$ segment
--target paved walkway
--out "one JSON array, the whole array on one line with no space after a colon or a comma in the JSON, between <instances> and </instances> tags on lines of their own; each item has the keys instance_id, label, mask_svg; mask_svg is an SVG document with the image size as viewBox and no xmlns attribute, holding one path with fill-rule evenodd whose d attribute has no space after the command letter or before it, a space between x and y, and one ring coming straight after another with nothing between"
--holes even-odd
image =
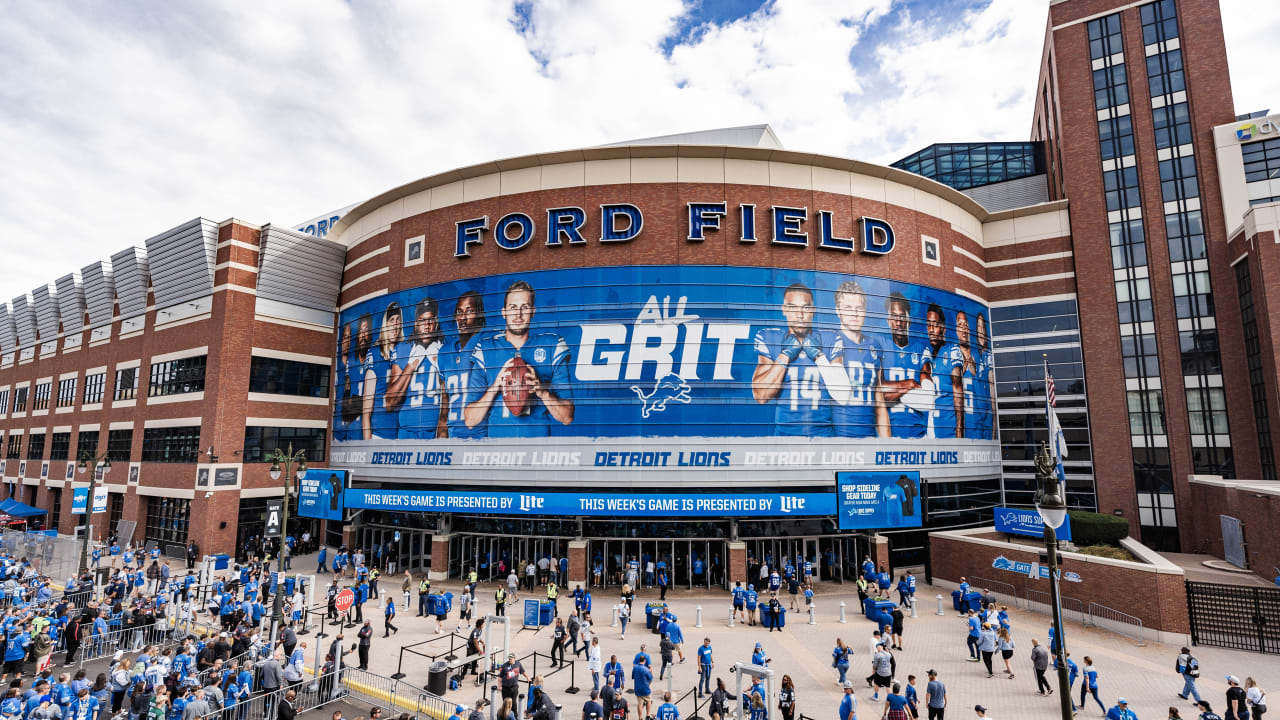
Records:
<instances>
[{"instance_id":1,"label":"paved walkway","mask_svg":"<svg viewBox=\"0 0 1280 720\"><path fill-rule=\"evenodd\" d=\"M755 642L762 642L777 675L790 674L796 686L799 712L817 719L835 715L840 692L829 654L838 636L855 650L849 676L854 679L862 718L880 717L882 701L872 705L872 693L861 680L869 671L868 644L874 625L856 611L857 595L852 586L822 585L816 599L817 623L809 626L805 613L790 614L784 631L771 633L758 626L728 627L729 594L719 592L671 591L667 599L685 634L686 663L675 668L673 688L679 697L697 682L695 646L705 637L711 637L717 663L712 678L722 677L732 692L735 681L728 668L736 661L748 661ZM904 650L896 652L899 681L916 674L922 701L928 668L937 669L948 690L950 718L974 717L972 706L983 703L995 718L1054 717L1058 698L1037 696L1029 655L1032 637L1044 641L1050 621L1048 616L1010 607L1016 651L1012 661L1016 679L1010 680L998 669L996 678L988 679L981 663L966 662L965 623L950 609L949 592L920 583L918 617L905 620ZM1140 718L1164 718L1170 704L1179 706L1185 717L1195 717L1190 704L1175 697L1182 684L1172 667L1179 648L1153 643L1141 648L1125 637L1070 623L1066 641L1074 659L1091 656L1099 672L1100 695L1109 708L1123 694ZM394 590L400 633L383 640L383 600L371 601L365 610L376 631L369 670L386 676L402 669L406 682L426 686L428 659L407 653L400 665L400 647L435 638L435 621L406 614L398 581L382 583L383 591ZM1202 667L1201 692L1219 711L1224 704L1225 675L1253 676L1264 689L1280 690L1280 657L1203 647L1194 649ZM657 592L643 591L634 604L641 623L632 623L625 639L609 623L614 591L592 593L604 661L614 653L625 663L630 687L630 659L644 642L657 664L657 637L643 629L642 604L657 599ZM565 694L571 676L565 670L548 677L545 687L574 720L592 685L583 654L574 669L582 694ZM534 651L550 652L550 628L512 632L512 649L520 657ZM461 689L447 693L447 698L470 706L481 693L467 678ZM482 584L477 591L480 613L492 613L494 584ZM459 582L433 583L433 591L459 593ZM945 616L936 615L938 593L946 596ZM846 624L838 623L839 602L847 603ZM1096 705L1082 711L1080 717L1102 716ZM562 615L572 607L570 598L560 597ZM655 700L668 684L654 680ZM702 628L695 628L698 605L702 607ZM455 612L445 627L451 631L458 623ZM347 643L354 641L355 628L345 630ZM546 658L538 660L538 671L547 670ZM296 567L314 567L300 559ZM314 648L314 635L303 637Z\"/></svg>"}]
</instances>

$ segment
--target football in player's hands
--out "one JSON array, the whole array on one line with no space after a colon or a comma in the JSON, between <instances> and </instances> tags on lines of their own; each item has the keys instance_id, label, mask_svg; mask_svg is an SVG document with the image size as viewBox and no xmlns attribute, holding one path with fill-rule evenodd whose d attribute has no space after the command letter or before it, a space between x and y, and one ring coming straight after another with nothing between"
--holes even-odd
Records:
<instances>
[{"instance_id":1,"label":"football in player's hands","mask_svg":"<svg viewBox=\"0 0 1280 720\"><path fill-rule=\"evenodd\" d=\"M794 361L802 351L802 346L800 340L793 334L789 333L783 341L781 354L786 356L789 361Z\"/></svg>"},{"instance_id":2,"label":"football in player's hands","mask_svg":"<svg viewBox=\"0 0 1280 720\"><path fill-rule=\"evenodd\" d=\"M806 335L802 343L802 350L808 356L810 360L815 361L824 354L815 334L812 332Z\"/></svg>"},{"instance_id":3,"label":"football in player's hands","mask_svg":"<svg viewBox=\"0 0 1280 720\"><path fill-rule=\"evenodd\" d=\"M527 373L530 368L520 356L516 355L512 358L502 379L502 395L505 406L512 415L523 415L528 408L531 387L527 380Z\"/></svg>"}]
</instances>

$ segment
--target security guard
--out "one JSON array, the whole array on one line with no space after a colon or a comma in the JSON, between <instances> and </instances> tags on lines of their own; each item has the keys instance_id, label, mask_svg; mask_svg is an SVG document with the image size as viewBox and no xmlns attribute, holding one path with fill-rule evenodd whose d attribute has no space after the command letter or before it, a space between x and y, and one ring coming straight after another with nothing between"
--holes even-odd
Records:
<instances>
[{"instance_id":1,"label":"security guard","mask_svg":"<svg viewBox=\"0 0 1280 720\"><path fill-rule=\"evenodd\" d=\"M427 616L427 611L428 597L430 593L430 581L428 577L424 575L419 585L418 592L418 603L419 607L417 617L422 617Z\"/></svg>"},{"instance_id":2,"label":"security guard","mask_svg":"<svg viewBox=\"0 0 1280 720\"><path fill-rule=\"evenodd\" d=\"M504 586L499 584L494 594L495 604L495 616L505 616L506 591Z\"/></svg>"},{"instance_id":3,"label":"security guard","mask_svg":"<svg viewBox=\"0 0 1280 720\"><path fill-rule=\"evenodd\" d=\"M557 601L558 593L558 588L555 582L549 579L546 587L547 599L553 606L555 616L558 617L558 605Z\"/></svg>"},{"instance_id":4,"label":"security guard","mask_svg":"<svg viewBox=\"0 0 1280 720\"><path fill-rule=\"evenodd\" d=\"M476 588L478 583L478 576L474 569L468 573L468 585L467 589L474 602Z\"/></svg>"}]
</instances>

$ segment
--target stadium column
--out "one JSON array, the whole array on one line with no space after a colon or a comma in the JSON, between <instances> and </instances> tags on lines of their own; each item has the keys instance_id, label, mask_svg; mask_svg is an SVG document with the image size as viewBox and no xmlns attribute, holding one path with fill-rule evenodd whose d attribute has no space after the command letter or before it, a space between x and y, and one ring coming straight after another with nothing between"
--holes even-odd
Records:
<instances>
[{"instance_id":1,"label":"stadium column","mask_svg":"<svg viewBox=\"0 0 1280 720\"><path fill-rule=\"evenodd\" d=\"M432 536L431 561L431 568L428 575L431 580L447 580L449 572L450 546L452 534L438 534Z\"/></svg>"},{"instance_id":2,"label":"stadium column","mask_svg":"<svg viewBox=\"0 0 1280 720\"><path fill-rule=\"evenodd\" d=\"M587 540L571 540L568 545L569 577L565 587L587 586L588 579L587 566Z\"/></svg>"},{"instance_id":3,"label":"stadium column","mask_svg":"<svg viewBox=\"0 0 1280 720\"><path fill-rule=\"evenodd\" d=\"M888 569L892 576L892 569L890 566L890 555L889 551L890 547L888 538L882 535L876 534L871 536L871 556L876 565L877 570L881 568Z\"/></svg>"},{"instance_id":4,"label":"stadium column","mask_svg":"<svg viewBox=\"0 0 1280 720\"><path fill-rule=\"evenodd\" d=\"M730 585L737 582L748 582L746 558L747 554L745 542L737 541L730 541L728 544L728 568Z\"/></svg>"}]
</instances>

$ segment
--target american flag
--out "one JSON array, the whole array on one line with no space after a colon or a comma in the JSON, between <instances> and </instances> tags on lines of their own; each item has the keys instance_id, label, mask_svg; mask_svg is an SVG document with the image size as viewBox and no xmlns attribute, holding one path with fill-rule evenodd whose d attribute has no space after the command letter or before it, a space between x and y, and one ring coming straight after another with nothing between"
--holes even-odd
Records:
<instances>
[{"instance_id":1,"label":"american flag","mask_svg":"<svg viewBox=\"0 0 1280 720\"><path fill-rule=\"evenodd\" d=\"M1047 402L1050 407L1056 407L1056 395L1054 381L1051 374L1046 373L1047 381Z\"/></svg>"}]
</instances>

